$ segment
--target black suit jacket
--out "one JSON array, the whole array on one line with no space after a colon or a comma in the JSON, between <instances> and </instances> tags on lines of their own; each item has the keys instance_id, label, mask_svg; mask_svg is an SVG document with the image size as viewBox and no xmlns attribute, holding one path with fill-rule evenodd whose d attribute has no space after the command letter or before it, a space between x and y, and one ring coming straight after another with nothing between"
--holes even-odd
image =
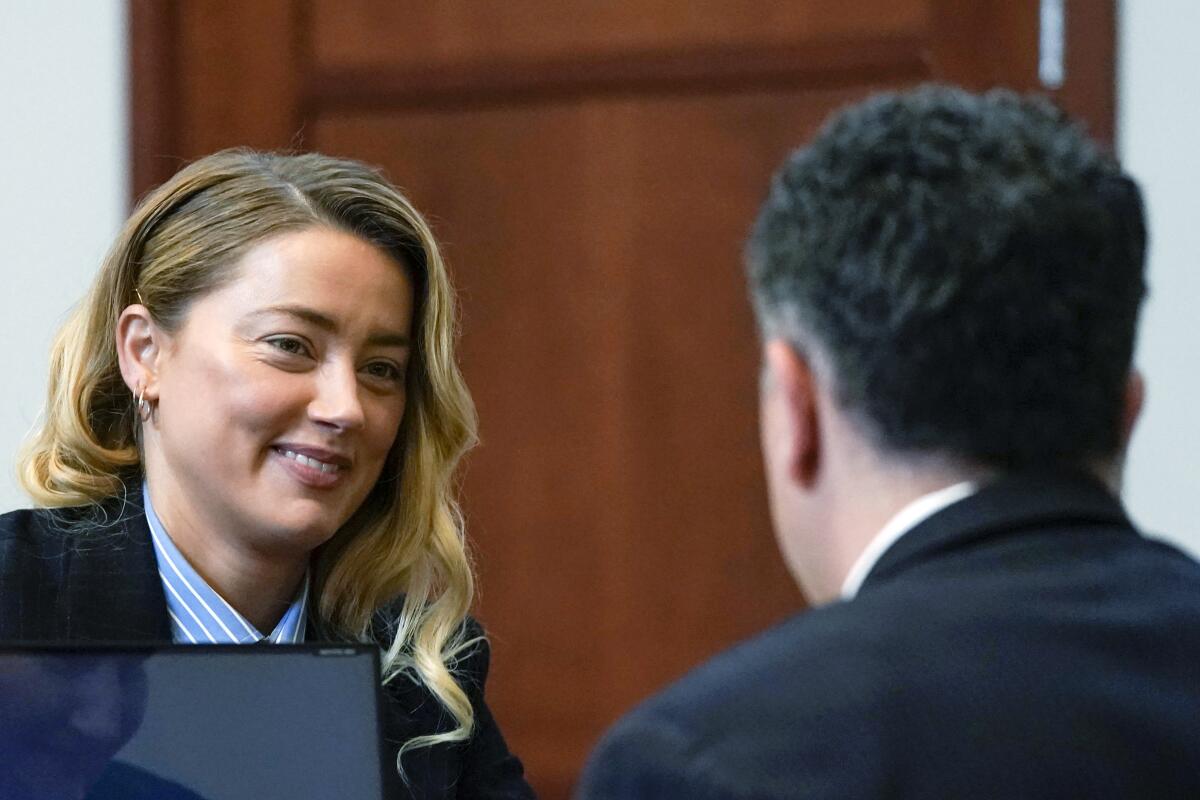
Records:
<instances>
[{"instance_id":1,"label":"black suit jacket","mask_svg":"<svg viewBox=\"0 0 1200 800\"><path fill-rule=\"evenodd\" d=\"M1027 475L998 482L930 517L901 538L876 564L856 598L804 613L710 662L624 718L603 740L590 762L579 790L582 798L1023 798L1200 798L1200 565L1169 546L1144 539L1132 528L1119 503L1101 485L1081 476Z\"/></svg>"},{"instance_id":2,"label":"black suit jacket","mask_svg":"<svg viewBox=\"0 0 1200 800\"><path fill-rule=\"evenodd\" d=\"M0 641L129 642L171 642L170 622L140 492L129 492L126 500L116 499L102 506L57 510L20 510L0 516ZM389 786L389 796L424 798L525 798L534 796L524 779L520 761L510 753L483 697L490 652L483 642L459 663L459 674L475 711L476 729L468 743L417 748L404 756L410 786ZM384 686L384 733L392 762L400 744L414 737L453 729L453 720L426 689L402 677Z\"/></svg>"}]
</instances>

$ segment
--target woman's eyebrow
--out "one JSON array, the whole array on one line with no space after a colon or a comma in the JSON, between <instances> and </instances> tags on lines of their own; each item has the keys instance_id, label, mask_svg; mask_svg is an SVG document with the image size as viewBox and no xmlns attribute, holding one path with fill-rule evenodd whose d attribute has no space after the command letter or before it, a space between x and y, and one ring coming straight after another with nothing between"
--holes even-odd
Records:
<instances>
[{"instance_id":1,"label":"woman's eyebrow","mask_svg":"<svg viewBox=\"0 0 1200 800\"><path fill-rule=\"evenodd\" d=\"M295 317L329 332L336 333L339 327L337 321L332 317L308 306L293 304L279 304L258 309L247 316L254 317L275 314L283 314ZM405 333L385 330L372 333L367 339L369 345L407 347L411 344L410 337Z\"/></svg>"},{"instance_id":2,"label":"woman's eyebrow","mask_svg":"<svg viewBox=\"0 0 1200 800\"><path fill-rule=\"evenodd\" d=\"M333 318L310 307L293 304L280 304L261 308L254 311L249 316L254 317L272 314L283 314L295 317L328 331L335 332L338 328L337 322Z\"/></svg>"}]
</instances>

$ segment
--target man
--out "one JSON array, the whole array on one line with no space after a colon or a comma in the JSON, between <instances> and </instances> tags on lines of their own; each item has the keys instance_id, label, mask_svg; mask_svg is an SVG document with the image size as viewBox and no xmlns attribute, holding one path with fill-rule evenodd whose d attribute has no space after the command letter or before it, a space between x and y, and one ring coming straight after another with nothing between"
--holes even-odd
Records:
<instances>
[{"instance_id":1,"label":"man","mask_svg":"<svg viewBox=\"0 0 1200 800\"><path fill-rule=\"evenodd\" d=\"M1116 496L1123 452L1142 401L1142 381L1130 364L1143 289L1145 235L1139 190L1118 166L1048 104L998 91L981 96L930 86L908 94L877 97L839 115L777 175L747 247L750 285L764 340L760 427L773 517L783 555L814 608L712 661L626 717L602 740L579 787L584 798L1161 798L1200 797L1200 566L1171 547L1145 539L1130 524Z\"/></svg>"},{"instance_id":2,"label":"man","mask_svg":"<svg viewBox=\"0 0 1200 800\"><path fill-rule=\"evenodd\" d=\"M0 652L0 773L0 799L15 800L201 800L200 796L176 783L115 757L142 727L148 696L147 679L142 656L95 656L93 654Z\"/></svg>"}]
</instances>

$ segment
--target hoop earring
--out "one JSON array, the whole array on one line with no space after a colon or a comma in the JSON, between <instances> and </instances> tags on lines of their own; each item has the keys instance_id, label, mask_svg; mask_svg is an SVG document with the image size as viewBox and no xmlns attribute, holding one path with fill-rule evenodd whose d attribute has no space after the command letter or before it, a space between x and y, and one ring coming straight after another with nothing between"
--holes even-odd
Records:
<instances>
[{"instance_id":1,"label":"hoop earring","mask_svg":"<svg viewBox=\"0 0 1200 800\"><path fill-rule=\"evenodd\" d=\"M150 419L153 410L150 402L145 399L145 388L143 387L139 392L136 401L136 409L139 419L144 422Z\"/></svg>"}]
</instances>

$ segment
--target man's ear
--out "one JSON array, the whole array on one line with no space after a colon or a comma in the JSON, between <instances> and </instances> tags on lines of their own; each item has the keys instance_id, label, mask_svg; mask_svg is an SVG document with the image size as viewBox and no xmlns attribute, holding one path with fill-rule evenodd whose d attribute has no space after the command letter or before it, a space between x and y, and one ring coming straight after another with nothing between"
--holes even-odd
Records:
<instances>
[{"instance_id":1,"label":"man's ear","mask_svg":"<svg viewBox=\"0 0 1200 800\"><path fill-rule=\"evenodd\" d=\"M1128 447L1132 434L1145 402L1145 381L1140 371L1135 368L1131 370L1125 386L1123 401L1120 436L1120 445L1122 452Z\"/></svg>"},{"instance_id":2,"label":"man's ear","mask_svg":"<svg viewBox=\"0 0 1200 800\"><path fill-rule=\"evenodd\" d=\"M115 336L118 357L122 378L136 398L144 393L146 400L156 400L158 388L156 384L158 364L164 342L164 335L154 322L148 310L142 304L133 304L124 309L117 322Z\"/></svg>"},{"instance_id":3,"label":"man's ear","mask_svg":"<svg viewBox=\"0 0 1200 800\"><path fill-rule=\"evenodd\" d=\"M788 474L793 481L802 486L809 486L815 481L822 457L820 430L821 422L816 397L815 378L810 360L783 339L771 339L765 345L765 358L771 379L775 383L771 391L779 393L776 399L784 418L782 429L774 434L787 436Z\"/></svg>"}]
</instances>

